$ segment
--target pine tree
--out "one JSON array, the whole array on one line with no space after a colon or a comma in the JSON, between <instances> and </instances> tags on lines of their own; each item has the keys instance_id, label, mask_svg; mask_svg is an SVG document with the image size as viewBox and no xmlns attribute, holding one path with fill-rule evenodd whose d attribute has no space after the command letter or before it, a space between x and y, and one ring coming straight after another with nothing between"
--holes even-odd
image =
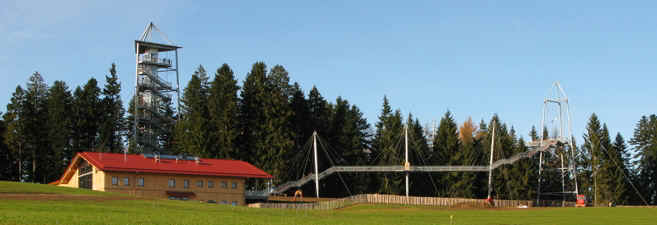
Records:
<instances>
[{"instance_id":1,"label":"pine tree","mask_svg":"<svg viewBox=\"0 0 657 225\"><path fill-rule=\"evenodd\" d=\"M393 114L388 98L384 95L382 110L379 116L379 120L376 125L376 132L374 138L372 147L375 155L374 163L377 165L400 165L403 161L399 157L401 150L399 145L403 129L401 113L398 109ZM402 176L395 174L382 174L383 178L378 178L376 182L372 182L370 188L379 193L397 194L402 193L403 189Z\"/></svg>"},{"instance_id":2,"label":"pine tree","mask_svg":"<svg viewBox=\"0 0 657 225\"><path fill-rule=\"evenodd\" d=\"M27 84L27 91L25 95L26 99L23 106L22 115L24 122L25 129L23 134L25 135L26 141L25 149L28 154L31 169L31 173L28 180L34 182L40 182L44 183L48 182L46 174L46 170L47 162L45 156L49 154L48 150L47 130L45 126L47 119L47 113L46 101L48 93L48 88L42 76L37 71L31 75Z\"/></svg>"},{"instance_id":3,"label":"pine tree","mask_svg":"<svg viewBox=\"0 0 657 225\"><path fill-rule=\"evenodd\" d=\"M287 150L293 146L292 135L289 122L293 114L289 106L288 97L280 87L276 85L274 81L268 79L273 75L267 76L266 64L258 62L252 66L252 70L248 73L241 93L240 116L239 118L241 135L237 138L241 144L240 151L241 158L247 160L278 178L275 183L281 182L280 178L287 166L284 158Z\"/></svg>"},{"instance_id":4,"label":"pine tree","mask_svg":"<svg viewBox=\"0 0 657 225\"><path fill-rule=\"evenodd\" d=\"M4 162L0 164L0 180L18 181L17 158L17 154L9 148L7 140L8 132L7 125L4 119L0 121L0 162Z\"/></svg>"},{"instance_id":5,"label":"pine tree","mask_svg":"<svg viewBox=\"0 0 657 225\"><path fill-rule=\"evenodd\" d=\"M578 164L585 165L584 170L577 173L580 175L579 181L582 192L589 196L595 201L594 204L598 205L599 196L598 178L600 177L601 153L601 149L602 129L601 124L596 114L594 112L591 116L587 125L586 130L587 131L584 135L584 143L581 148L582 149L580 159Z\"/></svg>"},{"instance_id":6,"label":"pine tree","mask_svg":"<svg viewBox=\"0 0 657 225\"><path fill-rule=\"evenodd\" d=\"M631 197L631 188L628 180L633 177L628 177L630 170L628 169L631 165L629 161L629 155L625 141L621 134L617 132L617 134L611 148L607 151L611 160L608 164L612 165L610 174L611 180L610 184L612 188L611 191L611 200L617 204L628 204Z\"/></svg>"},{"instance_id":7,"label":"pine tree","mask_svg":"<svg viewBox=\"0 0 657 225\"><path fill-rule=\"evenodd\" d=\"M208 90L205 89L204 83L205 71L201 65L192 77L185 89L181 103L182 112L181 119L176 126L176 142L180 144L180 151L192 155L202 157L211 157L210 149L212 144L210 137L210 129L208 105Z\"/></svg>"},{"instance_id":8,"label":"pine tree","mask_svg":"<svg viewBox=\"0 0 657 225\"><path fill-rule=\"evenodd\" d=\"M10 180L23 181L26 168L24 149L26 145L26 139L24 134L25 130L25 125L23 116L23 109L26 99L25 92L21 85L17 86L7 107L7 111L3 116L3 120L7 127L4 136L5 140L4 141L9 149L10 155L14 155L13 160L8 163L13 169L6 172L9 174L6 179Z\"/></svg>"},{"instance_id":9,"label":"pine tree","mask_svg":"<svg viewBox=\"0 0 657 225\"><path fill-rule=\"evenodd\" d=\"M309 93L308 100L308 105L310 112L310 117L311 125L312 129L316 131L321 134L328 133L329 123L326 122L330 120L330 110L328 106L328 102L322 97L318 89L314 85Z\"/></svg>"},{"instance_id":10,"label":"pine tree","mask_svg":"<svg viewBox=\"0 0 657 225\"><path fill-rule=\"evenodd\" d=\"M101 102L102 106L102 111L98 114L102 115L99 120L101 124L99 133L100 143L103 146L98 146L104 150L102 151L119 152L123 149L123 142L122 137L125 133L126 128L126 122L124 119L125 110L120 97L121 85L118 79L116 68L116 66L113 62L109 70L109 75L105 77L106 83L102 91L103 97Z\"/></svg>"},{"instance_id":11,"label":"pine tree","mask_svg":"<svg viewBox=\"0 0 657 225\"><path fill-rule=\"evenodd\" d=\"M433 152L435 159L431 161L435 165L461 165L461 156L459 153L460 143L459 139L458 128L454 120L450 111L447 111L441 119L438 129L434 138ZM447 196L454 197L458 194L453 184L456 183L459 178L459 172L447 172L449 173L441 174L441 180L440 178L441 188L439 186L440 196Z\"/></svg>"},{"instance_id":12,"label":"pine tree","mask_svg":"<svg viewBox=\"0 0 657 225\"><path fill-rule=\"evenodd\" d=\"M261 155L261 159L267 162L269 169L273 176L279 177L287 171L288 165L284 157L289 149L293 147L294 144L292 130L289 123L294 113L290 107L289 102L290 96L290 87L288 73L281 65L275 65L266 78L265 85L265 89L269 96L266 100L265 108L263 110L265 114L265 123L266 127L264 139L268 145L265 149L264 155Z\"/></svg>"},{"instance_id":13,"label":"pine tree","mask_svg":"<svg viewBox=\"0 0 657 225\"><path fill-rule=\"evenodd\" d=\"M265 115L263 109L266 107L268 95L265 84L266 80L266 65L260 62L254 63L251 70L247 75L242 87L244 87L240 93L241 97L239 120L240 135L238 137L240 148L240 159L245 160L260 168L265 164L264 160L259 157L260 152L267 148L267 144L263 140L265 135L264 130L266 129L265 124Z\"/></svg>"},{"instance_id":14,"label":"pine tree","mask_svg":"<svg viewBox=\"0 0 657 225\"><path fill-rule=\"evenodd\" d=\"M310 120L310 110L303 91L297 82L293 86L294 91L290 101L290 107L293 111L293 115L290 119L289 123L294 137L294 147L288 152L286 157L289 161L291 168L299 168L296 170L288 170L288 172L285 176L284 180L295 180L299 179L307 173L309 173L310 169L306 168L307 164L307 153L309 149L310 140L313 130Z\"/></svg>"},{"instance_id":15,"label":"pine tree","mask_svg":"<svg viewBox=\"0 0 657 225\"><path fill-rule=\"evenodd\" d=\"M210 91L208 108L211 120L212 127L211 136L214 141L210 150L212 151L211 157L224 158L237 158L236 141L238 133L237 119L238 111L238 104L239 100L237 94L239 87L234 77L232 69L225 63L216 71L214 79L210 85Z\"/></svg>"},{"instance_id":16,"label":"pine tree","mask_svg":"<svg viewBox=\"0 0 657 225\"><path fill-rule=\"evenodd\" d=\"M73 140L75 152L92 151L97 151L98 136L100 129L100 124L98 120L102 112L102 106L100 96L101 92L100 88L98 88L96 79L92 78L82 88L78 87L74 92L73 111L74 119L73 123L74 131L74 140Z\"/></svg>"},{"instance_id":17,"label":"pine tree","mask_svg":"<svg viewBox=\"0 0 657 225\"><path fill-rule=\"evenodd\" d=\"M47 99L48 116L47 121L48 142L52 153L45 156L48 160L47 169L49 181L57 179L64 171L70 162L74 155L73 149L70 143L72 133L73 121L71 117L72 110L73 98L69 88L64 81L55 81L49 92Z\"/></svg>"},{"instance_id":18,"label":"pine tree","mask_svg":"<svg viewBox=\"0 0 657 225\"><path fill-rule=\"evenodd\" d=\"M634 147L637 152L636 157L638 160L637 171L638 169L638 179L640 184L641 190L640 190L645 199L651 204L657 204L657 125L657 115L653 114L649 116L643 116L636 125L633 136L630 142Z\"/></svg>"}]
</instances>

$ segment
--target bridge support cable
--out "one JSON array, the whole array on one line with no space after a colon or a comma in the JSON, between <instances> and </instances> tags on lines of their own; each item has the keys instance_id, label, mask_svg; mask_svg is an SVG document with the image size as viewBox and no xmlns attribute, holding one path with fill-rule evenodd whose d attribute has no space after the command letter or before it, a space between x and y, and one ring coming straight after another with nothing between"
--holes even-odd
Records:
<instances>
[{"instance_id":1,"label":"bridge support cable","mask_svg":"<svg viewBox=\"0 0 657 225\"><path fill-rule=\"evenodd\" d=\"M424 160L424 156L420 150L418 149L414 149L416 153L416 157L422 166L423 165L428 165L428 163ZM438 195L438 189L435 183L432 173L426 173L429 177L429 179L434 189L436 195L437 193ZM412 140L417 140L417 139L414 135L416 134L413 132L412 131L411 136Z\"/></svg>"},{"instance_id":2,"label":"bridge support cable","mask_svg":"<svg viewBox=\"0 0 657 225\"><path fill-rule=\"evenodd\" d=\"M621 170L622 174L624 177L632 187L637 195L639 196L646 206L649 206L649 204L643 196L636 187L632 181L627 175L625 172L625 170ZM600 145L604 150L608 157L613 159L612 161L614 162L617 168L621 168L621 167L615 158L610 155L607 148L602 145L602 143L599 143L599 147Z\"/></svg>"},{"instance_id":3,"label":"bridge support cable","mask_svg":"<svg viewBox=\"0 0 657 225\"><path fill-rule=\"evenodd\" d=\"M334 153L333 154L337 161L338 158L342 159L342 157L336 152L331 150L330 146L327 145L329 144L325 144L321 137L318 137L319 142L332 167L337 166L337 162L333 161L331 155L330 157L330 153ZM350 196L353 195L345 181L340 173L337 173L338 177L342 183L346 190Z\"/></svg>"}]
</instances>

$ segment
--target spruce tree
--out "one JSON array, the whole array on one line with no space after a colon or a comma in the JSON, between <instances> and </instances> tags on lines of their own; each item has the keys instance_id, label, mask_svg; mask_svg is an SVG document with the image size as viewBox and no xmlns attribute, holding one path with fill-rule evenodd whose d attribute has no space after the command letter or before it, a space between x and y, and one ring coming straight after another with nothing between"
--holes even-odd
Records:
<instances>
[{"instance_id":1,"label":"spruce tree","mask_svg":"<svg viewBox=\"0 0 657 225\"><path fill-rule=\"evenodd\" d=\"M239 89L232 70L226 63L216 70L214 79L210 85L210 93L208 99L208 107L212 131L210 135L213 141L211 149L211 156L219 158L237 158L236 141L238 133L237 119L238 111L238 100L237 93Z\"/></svg>"},{"instance_id":2,"label":"spruce tree","mask_svg":"<svg viewBox=\"0 0 657 225\"><path fill-rule=\"evenodd\" d=\"M289 102L290 96L290 87L288 73L281 65L275 65L266 78L265 85L265 89L269 96L265 102L265 108L263 108L265 121L265 134L264 139L268 145L264 150L263 155L261 155L261 159L266 162L272 175L279 177L285 173L289 166L284 158L287 154L287 152L294 144L292 130L289 123L294 113L290 107Z\"/></svg>"},{"instance_id":3,"label":"spruce tree","mask_svg":"<svg viewBox=\"0 0 657 225\"><path fill-rule=\"evenodd\" d=\"M25 95L26 99L24 103L21 117L23 117L25 129L24 133L26 140L25 150L28 154L31 171L28 181L36 182L44 183L48 182L46 172L47 160L44 156L50 154L48 146L46 123L48 114L46 105L46 101L48 93L48 88L42 76L37 71L31 75L27 84L27 91Z\"/></svg>"},{"instance_id":4,"label":"spruce tree","mask_svg":"<svg viewBox=\"0 0 657 225\"><path fill-rule=\"evenodd\" d=\"M102 91L103 96L101 104L103 110L99 113L101 116L99 120L101 124L99 135L100 140L99 141L102 146L98 146L104 151L113 152L121 152L123 145L122 137L125 133L127 128L124 118L125 110L123 107L122 102L120 97L121 85L118 79L116 68L116 66L113 62L109 70L109 75L105 75L106 83Z\"/></svg>"},{"instance_id":5,"label":"spruce tree","mask_svg":"<svg viewBox=\"0 0 657 225\"><path fill-rule=\"evenodd\" d=\"M633 178L630 175L630 169L631 165L629 161L629 155L625 141L621 134L617 133L611 148L608 151L609 157L611 162L607 163L612 165L610 177L611 177L610 184L612 189L610 190L612 195L611 200L617 204L626 204L630 201L632 193L629 181Z\"/></svg>"},{"instance_id":6,"label":"spruce tree","mask_svg":"<svg viewBox=\"0 0 657 225\"><path fill-rule=\"evenodd\" d=\"M96 79L92 78L82 87L84 88L77 87L73 94L74 98L73 103L73 111L74 119L73 124L74 140L73 140L75 152L91 151L97 151L98 136L100 129L100 123L98 119L102 112L102 106L100 97L101 91L97 84Z\"/></svg>"},{"instance_id":7,"label":"spruce tree","mask_svg":"<svg viewBox=\"0 0 657 225\"><path fill-rule=\"evenodd\" d=\"M13 161L8 161L7 165L11 166L14 169L6 171L8 174L7 179L9 180L24 181L23 175L26 174L26 166L24 154L24 150L26 145L25 130L25 125L23 116L23 108L26 100L25 91L20 85L16 87L9 104L6 107L7 111L3 116L4 123L6 124L6 133L2 136L5 138L4 142L7 146L11 155L13 155Z\"/></svg>"},{"instance_id":8,"label":"spruce tree","mask_svg":"<svg viewBox=\"0 0 657 225\"><path fill-rule=\"evenodd\" d=\"M376 131L372 146L374 156L374 165L401 165L404 161L399 157L401 150L399 144L402 138L403 128L400 110L393 112L388 100L387 96L384 96L381 113L378 118L380 119L376 124ZM371 184L372 191L379 193L394 194L402 193L402 177L397 174L390 174L384 173Z\"/></svg>"},{"instance_id":9,"label":"spruce tree","mask_svg":"<svg viewBox=\"0 0 657 225\"><path fill-rule=\"evenodd\" d=\"M578 164L585 166L582 171L578 171L581 191L595 201L594 204L598 205L599 196L598 179L600 175L601 155L601 151L602 127L597 115L593 112L586 127L586 132L583 137L584 143L581 148L579 163Z\"/></svg>"},{"instance_id":10,"label":"spruce tree","mask_svg":"<svg viewBox=\"0 0 657 225\"><path fill-rule=\"evenodd\" d=\"M433 154L435 158L432 162L435 165L460 165L461 158L459 153L460 143L459 139L458 128L454 120L450 111L447 111L441 119L433 143ZM439 196L447 196L454 197L457 195L455 187L453 185L459 179L459 172L449 172L441 175L440 179L441 187L439 187Z\"/></svg>"},{"instance_id":11,"label":"spruce tree","mask_svg":"<svg viewBox=\"0 0 657 225\"><path fill-rule=\"evenodd\" d=\"M8 132L7 125L3 118L0 122L0 162L4 162L0 164L0 180L16 181L18 180L17 159L17 154L9 148L7 140Z\"/></svg>"},{"instance_id":12,"label":"spruce tree","mask_svg":"<svg viewBox=\"0 0 657 225\"><path fill-rule=\"evenodd\" d=\"M69 88L64 81L55 81L53 85L49 90L49 94L47 98L48 117L47 130L48 134L47 138L52 152L46 156L49 162L47 166L48 180L56 180L64 171L70 162L74 155L73 149L70 142L72 134L73 121L71 116L72 112L73 98Z\"/></svg>"},{"instance_id":13,"label":"spruce tree","mask_svg":"<svg viewBox=\"0 0 657 225\"><path fill-rule=\"evenodd\" d=\"M212 144L210 136L210 129L208 105L208 90L205 90L203 77L207 77L202 66L199 67L190 80L184 91L183 97L181 101L182 114L176 128L176 142L180 144L180 151L192 155L202 157L211 157L210 149Z\"/></svg>"},{"instance_id":14,"label":"spruce tree","mask_svg":"<svg viewBox=\"0 0 657 225\"><path fill-rule=\"evenodd\" d=\"M634 147L637 153L635 157L638 159L638 163L637 167L638 173L638 178L641 189L641 193L649 204L657 204L657 125L657 115L653 114L649 116L642 116L642 117L637 124L634 131L633 137L630 142Z\"/></svg>"}]
</instances>

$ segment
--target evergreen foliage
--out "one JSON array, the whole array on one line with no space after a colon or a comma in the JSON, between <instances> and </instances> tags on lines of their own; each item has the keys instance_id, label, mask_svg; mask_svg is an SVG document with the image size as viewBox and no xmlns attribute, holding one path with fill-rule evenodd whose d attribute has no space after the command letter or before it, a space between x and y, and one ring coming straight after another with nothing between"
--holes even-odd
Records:
<instances>
[{"instance_id":1,"label":"evergreen foliage","mask_svg":"<svg viewBox=\"0 0 657 225\"><path fill-rule=\"evenodd\" d=\"M237 124L238 118L238 106L239 100L237 94L239 89L232 70L226 63L216 70L214 79L210 85L210 91L208 99L208 112L210 117L211 129L210 139L213 141L210 151L210 156L216 158L237 158L237 148L236 139L239 132Z\"/></svg>"},{"instance_id":2,"label":"evergreen foliage","mask_svg":"<svg viewBox=\"0 0 657 225\"><path fill-rule=\"evenodd\" d=\"M427 137L419 119L410 114L404 119L399 108L395 111L385 95L378 120L372 128L359 108L341 96L329 102L315 85L306 93L298 83L292 83L288 72L282 65L275 65L269 71L263 62L256 62L239 87L234 71L226 64L220 65L211 80L203 66L199 66L184 89L178 115L170 98L164 98L157 108L163 116L161 126L155 130L159 147L163 154L184 154L202 157L240 159L253 164L274 176L274 186L314 173L312 154L312 133L318 132L318 163L320 172L337 165L404 165L404 129L408 131L409 165L456 165L477 166L489 164L493 128L495 132L494 162L529 150L528 142L556 137L557 131L532 126L527 142L516 133L515 128L502 122L498 115L477 124L469 118L458 125L451 111L444 112L429 148ZM30 76L25 89L18 85L0 121L0 179L45 183L58 179L76 152L87 151L119 152L126 147L132 153L141 153L134 143L134 119L136 113L145 113L144 109L135 113L134 97L125 110L120 99L121 88L115 64L111 64L102 90L94 77L72 91L64 81L56 81L49 87L38 71ZM657 204L657 115L643 116L636 125L634 134L628 144L619 133L612 140L610 129L593 113L586 126L583 144L574 151L580 192L600 206L610 202L618 204L642 204L642 196L652 204ZM561 174L555 169L560 167L561 159L570 160L562 145L553 152L545 152L542 179L538 180L538 155L493 169L493 198L534 200L539 182L543 193L574 189L571 185L561 187ZM448 172L444 173L410 173L410 195L485 198L488 191L488 173L470 172ZM325 177L320 183L323 197L339 197L362 193L404 194L404 173L345 173ZM314 193L314 182L298 187L306 193ZM541 199L562 199L542 195ZM250 187L258 187L249 182Z\"/></svg>"},{"instance_id":3,"label":"evergreen foliage","mask_svg":"<svg viewBox=\"0 0 657 225\"><path fill-rule=\"evenodd\" d=\"M116 68L116 66L113 62L109 70L109 75L105 76L106 83L102 91L103 97L101 101L101 109L99 121L101 122L99 133L100 143L102 151L113 152L120 152L123 148L123 137L127 128L124 114L126 113L120 98L121 85L118 79Z\"/></svg>"}]
</instances>

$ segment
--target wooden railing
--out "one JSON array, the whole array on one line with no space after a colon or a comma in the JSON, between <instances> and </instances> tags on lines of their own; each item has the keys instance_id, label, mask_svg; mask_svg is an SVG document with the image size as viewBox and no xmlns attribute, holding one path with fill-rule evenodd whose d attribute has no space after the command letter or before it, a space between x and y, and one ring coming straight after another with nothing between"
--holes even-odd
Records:
<instances>
[{"instance_id":1,"label":"wooden railing","mask_svg":"<svg viewBox=\"0 0 657 225\"><path fill-rule=\"evenodd\" d=\"M312 203L258 203L250 204L249 207L262 208L308 209L314 209L325 210L341 208L356 204L361 204L365 203L374 204L403 205L411 205L445 208L516 208L522 206L532 207L536 205L534 201L528 200L495 200L493 204L488 203L483 199L453 198L429 197L409 197L397 195L367 194L361 194L344 198L327 201L323 201ZM539 205L542 206L562 206L564 202L557 200L542 200ZM575 202L565 202L565 206L574 206Z\"/></svg>"}]
</instances>

